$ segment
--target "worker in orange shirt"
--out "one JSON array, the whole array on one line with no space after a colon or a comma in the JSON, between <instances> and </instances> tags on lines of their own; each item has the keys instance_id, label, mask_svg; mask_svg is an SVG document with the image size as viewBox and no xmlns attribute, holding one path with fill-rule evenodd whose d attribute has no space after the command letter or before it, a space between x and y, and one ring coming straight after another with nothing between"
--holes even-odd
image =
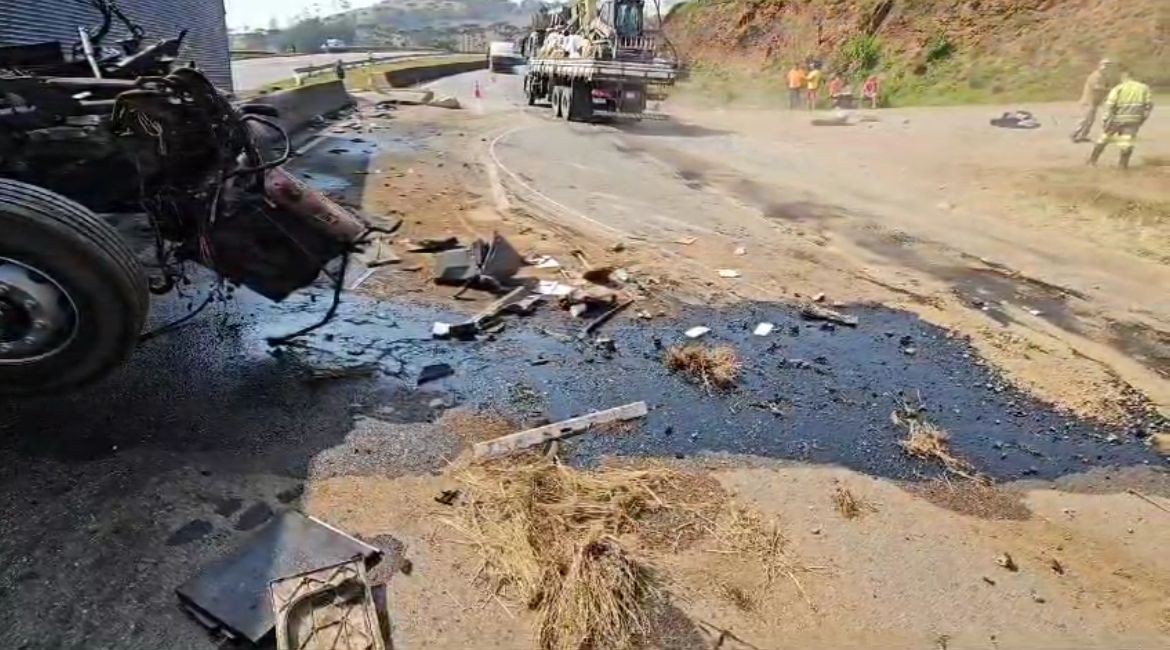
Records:
<instances>
[{"instance_id":1,"label":"worker in orange shirt","mask_svg":"<svg viewBox=\"0 0 1170 650\"><path fill-rule=\"evenodd\" d=\"M823 74L818 67L813 66L806 75L806 88L807 108L810 112L817 108L820 89L823 78Z\"/></svg>"},{"instance_id":2,"label":"worker in orange shirt","mask_svg":"<svg viewBox=\"0 0 1170 650\"><path fill-rule=\"evenodd\" d=\"M841 98L845 90L845 82L839 73L835 73L830 79L828 86L828 92L830 99L830 104L831 108L840 108Z\"/></svg>"},{"instance_id":3,"label":"worker in orange shirt","mask_svg":"<svg viewBox=\"0 0 1170 650\"><path fill-rule=\"evenodd\" d=\"M799 109L806 84L806 73L803 65L795 62L787 74L787 79L789 95L789 104L791 110Z\"/></svg>"},{"instance_id":4,"label":"worker in orange shirt","mask_svg":"<svg viewBox=\"0 0 1170 650\"><path fill-rule=\"evenodd\" d=\"M871 109L877 109L879 100L879 82L876 75L870 75L865 81L862 90L863 97L869 104Z\"/></svg>"}]
</instances>

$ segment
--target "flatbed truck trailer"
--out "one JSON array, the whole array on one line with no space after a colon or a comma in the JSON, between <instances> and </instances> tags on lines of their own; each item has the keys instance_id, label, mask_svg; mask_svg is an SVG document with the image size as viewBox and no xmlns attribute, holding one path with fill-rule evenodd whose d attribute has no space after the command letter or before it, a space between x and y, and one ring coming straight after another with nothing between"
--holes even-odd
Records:
<instances>
[{"instance_id":1,"label":"flatbed truck trailer","mask_svg":"<svg viewBox=\"0 0 1170 650\"><path fill-rule=\"evenodd\" d=\"M549 102L554 116L571 121L588 121L599 115L641 118L647 106L647 86L672 86L678 75L674 64L662 61L642 62L585 58L529 58L524 84L528 105L534 105L538 102Z\"/></svg>"}]
</instances>

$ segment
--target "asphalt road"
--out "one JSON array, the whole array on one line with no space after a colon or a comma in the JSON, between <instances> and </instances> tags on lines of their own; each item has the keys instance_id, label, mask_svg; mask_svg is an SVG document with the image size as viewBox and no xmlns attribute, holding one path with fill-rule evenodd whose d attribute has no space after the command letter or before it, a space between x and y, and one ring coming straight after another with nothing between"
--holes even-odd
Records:
<instances>
[{"instance_id":1,"label":"asphalt road","mask_svg":"<svg viewBox=\"0 0 1170 650\"><path fill-rule=\"evenodd\" d=\"M376 57L401 57L414 56L429 53L418 51L384 51L380 52L321 53L296 56L247 59L232 62L233 83L236 91L244 91L251 90L276 81L292 78L294 69L310 66L333 64L338 60L349 61L359 61L367 59L372 54Z\"/></svg>"}]
</instances>

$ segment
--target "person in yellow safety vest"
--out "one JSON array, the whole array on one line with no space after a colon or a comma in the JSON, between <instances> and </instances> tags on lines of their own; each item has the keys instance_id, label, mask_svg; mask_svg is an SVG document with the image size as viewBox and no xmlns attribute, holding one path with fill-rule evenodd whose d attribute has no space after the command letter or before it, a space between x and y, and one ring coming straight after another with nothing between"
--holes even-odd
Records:
<instances>
[{"instance_id":1,"label":"person in yellow safety vest","mask_svg":"<svg viewBox=\"0 0 1170 650\"><path fill-rule=\"evenodd\" d=\"M1123 69L1121 73L1121 82L1110 91L1105 102L1103 123L1104 133L1095 146L1088 163L1095 165L1109 143L1116 143L1120 151L1120 159L1119 163L1122 168L1128 168L1135 145L1136 136L1151 114L1153 107L1152 93L1149 86L1134 79L1128 71Z\"/></svg>"}]
</instances>

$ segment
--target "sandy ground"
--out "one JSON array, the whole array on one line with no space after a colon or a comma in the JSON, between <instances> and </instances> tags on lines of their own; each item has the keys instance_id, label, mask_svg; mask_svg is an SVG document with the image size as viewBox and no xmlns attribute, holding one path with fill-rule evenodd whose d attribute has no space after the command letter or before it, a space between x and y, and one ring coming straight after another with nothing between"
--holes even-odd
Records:
<instances>
[{"instance_id":1,"label":"sandy ground","mask_svg":"<svg viewBox=\"0 0 1170 650\"><path fill-rule=\"evenodd\" d=\"M380 268L360 290L382 297L403 297L472 313L487 301L482 296L460 301L431 283L428 258L405 252L417 239L455 235L462 240L499 230L524 254L554 255L565 268L529 273L574 282L583 266L573 253L628 269L645 298L651 314L675 301L802 300L824 291L832 302L877 302L912 311L965 337L1013 380L1044 399L1083 415L1118 421L1143 398L1163 407L1170 403L1167 381L1168 279L1169 119L1152 123L1134 172L1083 169L1064 135L1070 107L1045 107L1045 129L1032 133L996 131L983 126L996 107L880 112L877 122L838 128L810 128L806 115L675 108L675 121L623 127L554 124L540 110L519 107L512 78L476 74L440 82L438 89L459 96L466 109L400 108L391 120L398 134L425 129L432 148L387 153L373 161L362 209L388 223L403 217L402 230L385 245L403 260ZM800 562L799 581L752 592L754 574L698 547L645 558L664 573L684 632L659 647L715 648L703 623L733 632L742 648L889 646L931 648L1156 647L1170 640L1170 515L1166 499L1138 495L1166 493L1166 473L1154 467L1095 472L1050 483L912 488L835 467L772 463L740 457L700 460L738 502L780 522L791 552ZM413 571L389 581L395 647L534 647L534 617L522 604L494 596L475 580L482 562L445 521L454 512L432 498L455 483L448 472L389 477L377 473L310 477L303 505L307 511L362 536L391 534L405 543ZM846 520L833 508L832 493L844 486L867 505L861 518ZM473 416L435 425L465 438ZM337 134L376 133L368 121L339 128ZM713 274L720 267L741 270L743 279L723 280ZM1004 570L995 560L1009 553L1020 570ZM487 427L496 435L508 428L497 421Z\"/></svg>"},{"instance_id":2,"label":"sandy ground","mask_svg":"<svg viewBox=\"0 0 1170 650\"><path fill-rule=\"evenodd\" d=\"M722 457L696 466L714 476L739 504L779 524L794 571L791 579L762 586L759 566L744 557L712 552L709 539L673 552L646 552L639 558L661 573L670 596L669 634L655 639L652 648L715 648L703 625L729 631L748 645L726 644L722 647L789 648L874 646L937 648L1156 647L1170 639L1170 563L1163 549L1170 540L1166 513L1130 494L1098 494L1087 488L1105 477L1088 477L1078 489L1016 485L995 487L999 504L977 517L942 508L894 483L840 469ZM392 535L404 543L412 572L391 578L388 592L396 648L457 647L534 648L534 614L476 581L483 564L454 524L460 503L444 507L433 500L443 490L460 487L450 469L427 477L346 476L311 482L303 503L307 511L363 536ZM863 504L861 516L847 520L831 499L837 489L847 489ZM1007 552L1019 570L1004 569L996 561ZM466 428L466 419L438 425ZM961 498L988 501L987 495Z\"/></svg>"}]
</instances>

